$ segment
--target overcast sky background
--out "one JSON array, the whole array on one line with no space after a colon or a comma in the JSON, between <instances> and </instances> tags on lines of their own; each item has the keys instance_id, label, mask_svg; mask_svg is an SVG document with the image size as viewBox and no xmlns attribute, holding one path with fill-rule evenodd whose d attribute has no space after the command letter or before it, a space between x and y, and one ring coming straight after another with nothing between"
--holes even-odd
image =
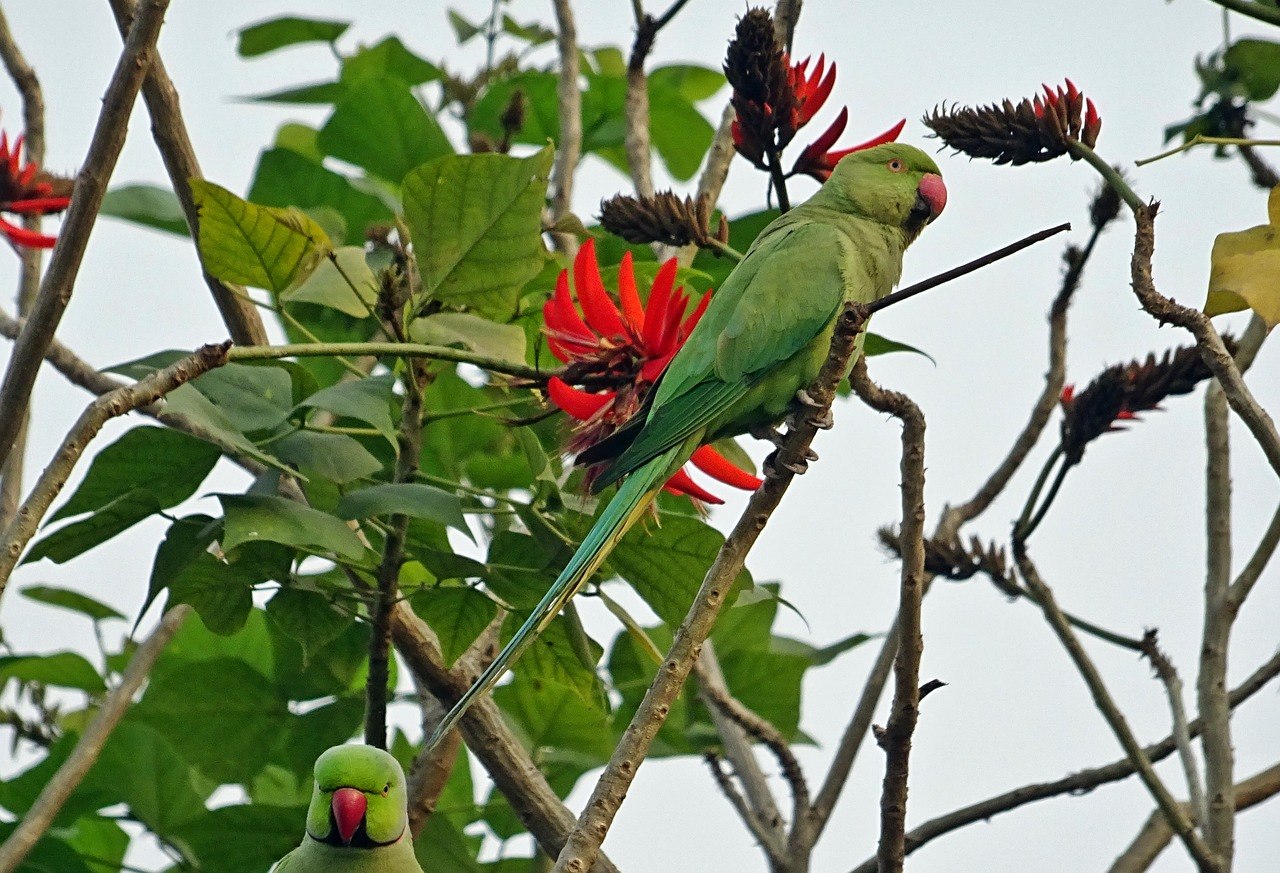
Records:
<instances>
[{"instance_id":1,"label":"overcast sky background","mask_svg":"<svg viewBox=\"0 0 1280 873\"><path fill-rule=\"evenodd\" d=\"M847 145L908 118L903 140L933 148L918 118L940 101L981 102L1024 95L1068 75L1099 105L1104 121L1098 151L1110 161L1127 162L1159 152L1163 127L1188 116L1198 87L1191 60L1222 42L1221 10L1205 0L1084 0L1069 4L809 0L794 39L797 57L825 52L840 65L834 94L807 134L813 138L844 104L852 110ZM985 582L939 583L926 601L923 675L950 683L925 702L912 757L909 826L994 793L1117 759L1122 753L1035 606L1007 602ZM1033 556L1064 607L1131 636L1156 627L1191 689L1199 646L1203 574L1202 390L1091 446L1033 543ZM1040 389L1046 364L1046 310L1058 286L1062 237L877 317L876 331L926 349L938 362L903 354L873 361L873 377L916 398L928 416L928 509L931 527L945 502L967 500L1006 451ZM324 111L244 104L235 97L333 77L335 61L321 45L244 62L235 55L236 29L284 13L352 19L342 49L396 32L412 50L468 71L481 60L474 46L457 53L442 2L233 1L173 3L160 43L206 177L243 194L261 150L284 120L323 121ZM873 529L898 517L898 425L852 401L836 409L837 427L816 442L822 461L790 491L749 561L757 580L778 579L807 622L784 614L781 631L824 644L859 630L883 631L894 612L898 568L875 547ZM188 242L105 219L96 228L59 338L83 357L101 366L225 337ZM979 870L1100 871L1127 845L1153 806L1136 779L1083 796L1044 802L943 837L910 858L913 873ZM947 211L908 254L904 282L920 279L1040 228L1073 220L1072 240L1083 244L1095 174L1081 163L1010 168L939 154L950 195ZM764 859L696 759L646 764L605 845L626 872L765 870ZM48 167L72 173L84 155L120 43L102 0L11 0L3 5L16 37L43 79L48 110ZM1203 302L1213 236L1266 221L1266 199L1239 164L1200 150L1134 172L1137 192L1162 200L1155 275L1161 291L1191 305ZM1121 220L1104 236L1071 311L1068 381L1083 385L1104 366L1190 341L1185 332L1157 329L1127 288L1131 222ZM141 602L162 522L144 524L67 566L38 563L15 573L16 587L44 583L75 585L131 615ZM874 852L883 756L869 743L815 858L814 873L843 873ZM810 676L801 726L821 744L799 750L812 782L819 780L875 653L869 644ZM651 64L691 60L718 68L742 0L693 0L658 40ZM1233 428L1236 568L1248 557L1277 504L1277 480L1246 432ZM1088 641L1090 650L1141 739L1152 742L1169 732L1162 688L1133 654ZM93 650L85 626L10 592L0 611L5 637L17 651ZM1277 648L1280 576L1272 566L1246 605L1233 638L1229 684L1235 685ZM1274 685L1246 704L1233 721L1239 779L1274 763L1280 707ZM88 399L48 369L38 382L29 479ZM1280 847L1280 804L1243 813L1237 832L1237 871L1273 870ZM582 45L631 44L628 0L577 2ZM166 181L140 101L113 183ZM1057 419L1013 487L969 532L1002 540L1056 434ZM596 158L586 158L575 191L578 214L593 216L600 200L630 185ZM721 204L733 215L763 205L764 176L736 160ZM1264 347L1249 380L1264 406L1280 410L1276 348ZM0 83L3 127L14 135L22 115L8 80ZM518 20L551 22L550 3L514 0L510 11ZM0 251L0 297L11 310L18 262ZM1152 869L1168 873L1194 869L1176 844ZM226 468L201 493L245 486L244 478ZM1280 35L1235 15L1232 35ZM1177 795L1186 791L1171 758L1159 768ZM712 516L727 531L743 503L738 500ZM471 20L488 13L484 0L454 3ZM103 446L138 421L113 424L98 440ZM714 121L728 95L723 91L703 107ZM603 640L616 630L599 615L592 626ZM585 799L589 778L570 801ZM1242 329L1243 316L1219 322Z\"/></svg>"}]
</instances>

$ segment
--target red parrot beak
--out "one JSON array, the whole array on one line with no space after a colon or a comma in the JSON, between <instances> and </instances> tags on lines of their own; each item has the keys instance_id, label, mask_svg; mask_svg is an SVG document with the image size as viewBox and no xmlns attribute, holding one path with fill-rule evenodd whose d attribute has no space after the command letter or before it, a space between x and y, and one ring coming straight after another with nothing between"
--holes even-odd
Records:
<instances>
[{"instance_id":1,"label":"red parrot beak","mask_svg":"<svg viewBox=\"0 0 1280 873\"><path fill-rule=\"evenodd\" d=\"M346 787L335 790L331 803L331 811L343 843L349 845L366 812L367 800L362 792L353 788Z\"/></svg>"},{"instance_id":2,"label":"red parrot beak","mask_svg":"<svg viewBox=\"0 0 1280 873\"><path fill-rule=\"evenodd\" d=\"M921 178L917 190L918 201L923 201L929 212L928 222L936 219L944 210L947 200L947 190L941 177L937 174L927 173Z\"/></svg>"}]
</instances>

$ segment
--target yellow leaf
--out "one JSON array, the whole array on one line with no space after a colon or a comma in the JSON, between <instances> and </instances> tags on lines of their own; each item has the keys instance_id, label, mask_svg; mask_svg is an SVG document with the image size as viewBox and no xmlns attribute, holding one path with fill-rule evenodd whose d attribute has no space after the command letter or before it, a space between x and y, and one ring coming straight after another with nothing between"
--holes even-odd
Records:
<instances>
[{"instance_id":1,"label":"yellow leaf","mask_svg":"<svg viewBox=\"0 0 1280 873\"><path fill-rule=\"evenodd\" d=\"M1217 235L1212 249L1209 288L1204 310L1210 316L1247 309L1252 309L1271 328L1280 322L1280 185L1270 192L1268 203L1269 223L1237 232L1227 232Z\"/></svg>"}]
</instances>

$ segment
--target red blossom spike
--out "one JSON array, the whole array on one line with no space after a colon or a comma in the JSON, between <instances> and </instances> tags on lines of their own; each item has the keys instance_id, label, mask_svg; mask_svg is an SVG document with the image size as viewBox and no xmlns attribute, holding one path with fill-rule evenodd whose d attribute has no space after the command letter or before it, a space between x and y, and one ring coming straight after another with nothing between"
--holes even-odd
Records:
<instances>
[{"instance_id":1,"label":"red blossom spike","mask_svg":"<svg viewBox=\"0 0 1280 873\"><path fill-rule=\"evenodd\" d=\"M0 160L7 162L9 154L9 142L7 132L0 131Z\"/></svg>"},{"instance_id":2,"label":"red blossom spike","mask_svg":"<svg viewBox=\"0 0 1280 873\"><path fill-rule=\"evenodd\" d=\"M572 387L558 377L552 377L547 384L547 394L555 405L577 420L584 421L592 419L614 400L617 392L609 391L593 393Z\"/></svg>"},{"instance_id":3,"label":"red blossom spike","mask_svg":"<svg viewBox=\"0 0 1280 873\"><path fill-rule=\"evenodd\" d=\"M20 165L21 161L20 157L24 142L25 134L20 134L15 138L12 150L9 155L9 168L11 176L17 176L20 171Z\"/></svg>"},{"instance_id":4,"label":"red blossom spike","mask_svg":"<svg viewBox=\"0 0 1280 873\"><path fill-rule=\"evenodd\" d=\"M757 489L763 484L763 480L735 466L709 443L701 447L694 452L690 459L695 466L711 477L732 487L749 491Z\"/></svg>"},{"instance_id":5,"label":"red blossom spike","mask_svg":"<svg viewBox=\"0 0 1280 873\"><path fill-rule=\"evenodd\" d=\"M598 338L584 322L573 302L569 290L567 270L562 270L557 279L556 289L553 298L556 317L553 322L548 319L548 326L560 333L583 340L594 344Z\"/></svg>"},{"instance_id":6,"label":"red blossom spike","mask_svg":"<svg viewBox=\"0 0 1280 873\"><path fill-rule=\"evenodd\" d=\"M688 306L689 300L683 293L683 286L672 297L668 306L662 337L656 349L661 354L668 357L678 350L681 323Z\"/></svg>"},{"instance_id":7,"label":"red blossom spike","mask_svg":"<svg viewBox=\"0 0 1280 873\"><path fill-rule=\"evenodd\" d=\"M41 234L13 224L0 217L0 234L7 238L14 244L32 248L51 249L56 245L57 239L53 236Z\"/></svg>"},{"instance_id":8,"label":"red blossom spike","mask_svg":"<svg viewBox=\"0 0 1280 873\"><path fill-rule=\"evenodd\" d=\"M673 291L678 264L677 259L673 258L662 264L657 273L650 291L643 334L643 339L646 349L659 354L660 343L666 328L666 321L670 298Z\"/></svg>"},{"instance_id":9,"label":"red blossom spike","mask_svg":"<svg viewBox=\"0 0 1280 873\"><path fill-rule=\"evenodd\" d=\"M69 197L43 197L20 200L16 200L3 204L5 211L28 214L41 214L60 211L66 209L71 201Z\"/></svg>"},{"instance_id":10,"label":"red blossom spike","mask_svg":"<svg viewBox=\"0 0 1280 873\"><path fill-rule=\"evenodd\" d=\"M1073 102L1079 97L1081 92L1079 90L1069 78L1065 78L1066 90L1067 99Z\"/></svg>"},{"instance_id":11,"label":"red blossom spike","mask_svg":"<svg viewBox=\"0 0 1280 873\"><path fill-rule=\"evenodd\" d=\"M573 265L575 287L586 324L602 336L622 338L626 336L627 331L617 307L604 289L596 260L594 239L587 239L580 248Z\"/></svg>"},{"instance_id":12,"label":"red blossom spike","mask_svg":"<svg viewBox=\"0 0 1280 873\"><path fill-rule=\"evenodd\" d=\"M804 161L808 157L818 157L829 151L846 127L848 118L848 108L843 106L838 116L828 128L804 150L797 163Z\"/></svg>"},{"instance_id":13,"label":"red blossom spike","mask_svg":"<svg viewBox=\"0 0 1280 873\"><path fill-rule=\"evenodd\" d=\"M636 286L632 255L628 250L623 255L618 271L619 296L624 317L631 337L637 341L643 334L645 314Z\"/></svg>"},{"instance_id":14,"label":"red blossom spike","mask_svg":"<svg viewBox=\"0 0 1280 873\"><path fill-rule=\"evenodd\" d=\"M1060 402L1064 405L1070 404L1074 398L1075 387L1074 384L1066 384L1062 390L1060 398Z\"/></svg>"},{"instance_id":15,"label":"red blossom spike","mask_svg":"<svg viewBox=\"0 0 1280 873\"><path fill-rule=\"evenodd\" d=\"M709 492L696 483L682 468L669 478L663 489L671 493L679 495L686 495L710 504L717 505L723 504L724 500Z\"/></svg>"}]
</instances>

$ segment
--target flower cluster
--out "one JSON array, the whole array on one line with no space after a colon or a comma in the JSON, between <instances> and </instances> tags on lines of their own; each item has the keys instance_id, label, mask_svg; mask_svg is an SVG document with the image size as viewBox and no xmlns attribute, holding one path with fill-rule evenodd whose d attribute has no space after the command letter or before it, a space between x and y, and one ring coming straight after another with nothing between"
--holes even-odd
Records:
<instances>
[{"instance_id":1,"label":"flower cluster","mask_svg":"<svg viewBox=\"0 0 1280 873\"><path fill-rule=\"evenodd\" d=\"M756 167L767 171L800 129L812 120L829 98L835 83L837 65L828 63L822 54L810 70L811 57L793 65L788 55L777 43L770 14L762 9L753 9L740 19L734 39L729 44L724 69L733 91L731 102L737 115L731 129L736 150ZM905 124L905 120L872 140L846 149L831 150L848 123L848 108L842 108L836 120L800 154L787 176L809 175L823 182L829 177L836 163L848 153L895 140Z\"/></svg>"},{"instance_id":2,"label":"flower cluster","mask_svg":"<svg viewBox=\"0 0 1280 873\"><path fill-rule=\"evenodd\" d=\"M691 197L680 198L670 190L649 196L635 196L620 194L601 202L600 224L610 232L632 243L641 244L657 242L672 246L681 247L692 243L702 247L714 247L716 243L724 244L728 242L728 221L722 213L716 233L710 231L710 199L705 197L695 200Z\"/></svg>"},{"instance_id":3,"label":"flower cluster","mask_svg":"<svg viewBox=\"0 0 1280 873\"><path fill-rule=\"evenodd\" d=\"M1105 433L1124 429L1118 422L1139 420L1138 413L1158 409L1161 401L1168 397L1190 393L1198 383L1212 376L1195 346L1185 346L1166 352L1159 360L1151 353L1146 359L1108 367L1077 394L1072 384L1063 389L1060 401L1064 414L1061 430L1061 443L1066 465L1079 464L1088 443ZM1223 340L1229 351L1235 352L1236 343L1230 336L1224 336Z\"/></svg>"},{"instance_id":4,"label":"flower cluster","mask_svg":"<svg viewBox=\"0 0 1280 873\"><path fill-rule=\"evenodd\" d=\"M1017 165L1047 161L1071 152L1073 142L1092 148L1095 144L1101 128L1101 118L1094 104L1068 78L1063 86L1053 88L1043 85L1044 94L1015 103L1007 99L998 104L978 107L940 107L924 117L923 122L948 146L971 157L991 159L996 163Z\"/></svg>"},{"instance_id":5,"label":"flower cluster","mask_svg":"<svg viewBox=\"0 0 1280 873\"><path fill-rule=\"evenodd\" d=\"M20 134L11 145L6 134L0 131L0 212L22 215L42 215L61 212L69 206L72 181L53 176L43 171L35 163L28 161L24 166L22 158L24 137ZM14 245L45 249L52 248L56 243L56 237L39 233L12 223L0 215L0 233Z\"/></svg>"},{"instance_id":6,"label":"flower cluster","mask_svg":"<svg viewBox=\"0 0 1280 873\"><path fill-rule=\"evenodd\" d=\"M596 259L594 240L584 242L573 263L573 284L578 302L570 291L569 270L560 272L555 291L542 309L549 350L566 365L561 375L550 378L547 388L550 400L578 423L566 450L576 454L608 437L641 410L648 392L697 324L711 298L709 290L686 317L691 300L675 284L677 261L673 258L660 266L645 304L640 301L631 254L625 253L618 271L618 306L605 289ZM758 478L738 468L710 445L699 448L691 458L692 464L710 476L733 487L751 490L762 484ZM666 490L718 505L724 501L700 486L683 468L668 480Z\"/></svg>"}]
</instances>

